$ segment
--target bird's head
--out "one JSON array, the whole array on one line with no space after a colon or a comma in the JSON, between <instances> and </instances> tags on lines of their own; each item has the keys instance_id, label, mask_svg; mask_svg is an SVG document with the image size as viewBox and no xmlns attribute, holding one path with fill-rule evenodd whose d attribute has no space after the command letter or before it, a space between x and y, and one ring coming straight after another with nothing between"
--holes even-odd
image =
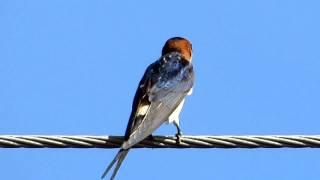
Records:
<instances>
[{"instance_id":1,"label":"bird's head","mask_svg":"<svg viewBox=\"0 0 320 180\"><path fill-rule=\"evenodd\" d=\"M172 52L176 52L180 53L183 57L185 59L189 61L191 61L192 57L192 45L187 39L180 37L175 37L168 39L162 49L162 55L164 55Z\"/></svg>"}]
</instances>

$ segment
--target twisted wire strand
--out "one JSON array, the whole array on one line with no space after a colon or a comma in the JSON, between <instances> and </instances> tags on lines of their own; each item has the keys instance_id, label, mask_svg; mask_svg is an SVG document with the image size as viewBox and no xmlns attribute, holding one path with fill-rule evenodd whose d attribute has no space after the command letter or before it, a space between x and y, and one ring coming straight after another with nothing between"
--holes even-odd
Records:
<instances>
[{"instance_id":1,"label":"twisted wire strand","mask_svg":"<svg viewBox=\"0 0 320 180\"><path fill-rule=\"evenodd\" d=\"M320 148L320 135L271 135L255 136L183 136L182 135L180 144L179 142L178 144L175 136L153 136L153 138L148 138L133 147L134 148L285 148ZM98 136L76 135L71 136L63 135L52 135L48 136L42 135L0 135L0 148L119 148L123 141L123 136Z\"/></svg>"}]
</instances>

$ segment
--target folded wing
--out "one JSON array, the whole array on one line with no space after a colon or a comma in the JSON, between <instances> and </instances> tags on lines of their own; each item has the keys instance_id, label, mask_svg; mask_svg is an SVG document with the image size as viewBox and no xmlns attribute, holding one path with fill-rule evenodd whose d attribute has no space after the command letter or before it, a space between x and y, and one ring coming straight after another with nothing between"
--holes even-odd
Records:
<instances>
[{"instance_id":1,"label":"folded wing","mask_svg":"<svg viewBox=\"0 0 320 180\"><path fill-rule=\"evenodd\" d=\"M149 67L145 74L146 79L142 79L141 83L139 86L136 96L139 95L139 101L137 100L134 114L131 115L133 119L130 119L126 134L127 138L125 143L122 146L123 149L127 149L146 138L148 136L154 131L163 123L164 123L185 97L193 85L194 77L191 63L181 60L180 57L170 57L175 59L171 59L169 63L168 60L164 63L160 60ZM146 89L140 89L140 96L138 91L141 87Z\"/></svg>"}]
</instances>

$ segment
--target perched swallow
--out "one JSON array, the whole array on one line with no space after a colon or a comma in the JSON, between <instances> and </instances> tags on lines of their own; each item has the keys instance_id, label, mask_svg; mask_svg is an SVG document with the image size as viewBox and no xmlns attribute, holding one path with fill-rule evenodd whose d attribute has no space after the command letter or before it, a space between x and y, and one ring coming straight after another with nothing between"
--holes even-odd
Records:
<instances>
[{"instance_id":1,"label":"perched swallow","mask_svg":"<svg viewBox=\"0 0 320 180\"><path fill-rule=\"evenodd\" d=\"M180 37L174 37L167 40L162 50L162 56L148 67L141 80L138 87L133 101L132 110L126 130L125 135L125 140L116 156L106 169L101 178L103 179L115 163L116 165L110 180L113 180L121 164L131 147L135 145L149 136L164 122L173 123L177 129L177 133L176 135L179 141L181 134L181 130L179 126L179 115L185 100L185 96L191 94L194 81L194 76L193 67L191 63L192 57L192 45L188 40Z\"/></svg>"}]
</instances>

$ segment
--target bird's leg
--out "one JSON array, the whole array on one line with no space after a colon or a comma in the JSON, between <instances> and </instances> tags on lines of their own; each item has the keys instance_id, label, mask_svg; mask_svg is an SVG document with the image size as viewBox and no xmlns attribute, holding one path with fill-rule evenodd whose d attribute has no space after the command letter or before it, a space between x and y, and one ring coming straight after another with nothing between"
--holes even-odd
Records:
<instances>
[{"instance_id":1,"label":"bird's leg","mask_svg":"<svg viewBox=\"0 0 320 180\"><path fill-rule=\"evenodd\" d=\"M176 137L177 139L177 144L180 144L181 143L181 139L182 133L178 123L175 121L173 121L173 123L177 129Z\"/></svg>"}]
</instances>

